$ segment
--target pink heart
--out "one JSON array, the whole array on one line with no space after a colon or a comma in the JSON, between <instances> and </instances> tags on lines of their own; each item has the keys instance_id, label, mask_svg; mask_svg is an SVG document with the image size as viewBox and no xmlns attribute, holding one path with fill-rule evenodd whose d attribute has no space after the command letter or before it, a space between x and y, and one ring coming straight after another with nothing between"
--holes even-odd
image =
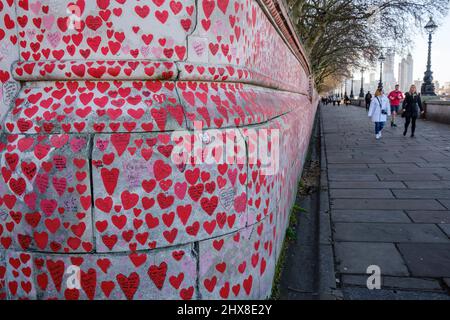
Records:
<instances>
[{"instance_id":1,"label":"pink heart","mask_svg":"<svg viewBox=\"0 0 450 320\"><path fill-rule=\"evenodd\" d=\"M229 169L227 173L228 176L233 187L235 184L238 171L236 168L234 169Z\"/></svg>"},{"instance_id":2,"label":"pink heart","mask_svg":"<svg viewBox=\"0 0 450 320\"><path fill-rule=\"evenodd\" d=\"M188 183L184 182L183 183L177 182L174 187L176 196L181 200L185 198L187 188L187 184Z\"/></svg>"},{"instance_id":3,"label":"pink heart","mask_svg":"<svg viewBox=\"0 0 450 320\"><path fill-rule=\"evenodd\" d=\"M75 138L70 141L71 149L74 152L79 152L86 144L86 140L83 138Z\"/></svg>"}]
</instances>

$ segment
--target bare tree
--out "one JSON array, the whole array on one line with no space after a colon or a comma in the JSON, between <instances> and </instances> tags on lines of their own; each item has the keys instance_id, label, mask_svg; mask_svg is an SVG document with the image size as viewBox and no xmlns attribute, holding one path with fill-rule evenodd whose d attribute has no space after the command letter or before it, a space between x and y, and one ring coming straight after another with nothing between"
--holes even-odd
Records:
<instances>
[{"instance_id":1,"label":"bare tree","mask_svg":"<svg viewBox=\"0 0 450 320\"><path fill-rule=\"evenodd\" d=\"M450 0L290 0L286 0L290 10L291 17L296 27L301 39L309 54L317 87L319 91L329 90L329 87L350 74L351 70L375 62L382 48L392 48L398 52L404 52L413 46L415 35L421 32L423 24L432 16L438 21L447 14Z\"/></svg>"}]
</instances>

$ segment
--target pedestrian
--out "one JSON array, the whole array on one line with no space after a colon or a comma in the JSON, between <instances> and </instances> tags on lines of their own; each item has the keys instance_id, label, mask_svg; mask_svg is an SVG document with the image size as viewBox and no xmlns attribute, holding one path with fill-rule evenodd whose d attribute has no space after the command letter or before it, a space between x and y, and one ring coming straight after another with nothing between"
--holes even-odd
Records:
<instances>
[{"instance_id":1,"label":"pedestrian","mask_svg":"<svg viewBox=\"0 0 450 320\"><path fill-rule=\"evenodd\" d=\"M341 102L341 98L337 98L337 102L338 108L340 106Z\"/></svg>"},{"instance_id":2,"label":"pedestrian","mask_svg":"<svg viewBox=\"0 0 450 320\"><path fill-rule=\"evenodd\" d=\"M348 96L349 95L345 95L344 99L344 103L347 107L350 103L350 100Z\"/></svg>"},{"instance_id":3,"label":"pedestrian","mask_svg":"<svg viewBox=\"0 0 450 320\"><path fill-rule=\"evenodd\" d=\"M403 93L399 90L399 85L396 85L394 90L388 95L389 101L390 99L391 111L391 127L397 127L396 120L397 115L399 112L399 108L401 103L404 98L404 97Z\"/></svg>"},{"instance_id":4,"label":"pedestrian","mask_svg":"<svg viewBox=\"0 0 450 320\"><path fill-rule=\"evenodd\" d=\"M372 93L371 95L370 91L368 91L365 97L366 106L366 110L368 111L372 100Z\"/></svg>"},{"instance_id":5,"label":"pedestrian","mask_svg":"<svg viewBox=\"0 0 450 320\"><path fill-rule=\"evenodd\" d=\"M375 136L378 141L382 136L382 131L387 120L387 118L390 114L390 107L388 98L384 94L381 88L376 90L374 99L372 99L369 110L368 115L375 124Z\"/></svg>"},{"instance_id":6,"label":"pedestrian","mask_svg":"<svg viewBox=\"0 0 450 320\"><path fill-rule=\"evenodd\" d=\"M425 113L424 112L420 95L417 93L417 89L415 85L411 85L409 92L405 93L405 98L403 102L402 109L402 117L405 117L405 129L403 135L406 136L408 131L409 126L412 122L411 133L411 138L415 137L416 121L419 115L419 109L421 114Z\"/></svg>"}]
</instances>

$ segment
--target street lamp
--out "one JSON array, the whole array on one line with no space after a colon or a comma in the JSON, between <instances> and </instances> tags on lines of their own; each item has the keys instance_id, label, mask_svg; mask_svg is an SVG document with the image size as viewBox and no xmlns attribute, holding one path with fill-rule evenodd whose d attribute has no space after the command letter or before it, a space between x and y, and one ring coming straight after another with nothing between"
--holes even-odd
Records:
<instances>
[{"instance_id":1,"label":"street lamp","mask_svg":"<svg viewBox=\"0 0 450 320\"><path fill-rule=\"evenodd\" d=\"M354 99L354 75L352 74L351 84L351 88L350 99Z\"/></svg>"},{"instance_id":2,"label":"street lamp","mask_svg":"<svg viewBox=\"0 0 450 320\"><path fill-rule=\"evenodd\" d=\"M431 96L436 96L434 83L433 82L433 73L431 70L431 57L432 39L432 35L436 30L438 27L431 17L425 28L429 34L428 49L428 57L427 68L423 81L424 81L422 85L421 90L422 95Z\"/></svg>"},{"instance_id":3,"label":"street lamp","mask_svg":"<svg viewBox=\"0 0 450 320\"><path fill-rule=\"evenodd\" d=\"M364 98L365 97L364 90L364 71L365 71L363 67L361 70L361 87L359 96L360 98Z\"/></svg>"},{"instance_id":4,"label":"street lamp","mask_svg":"<svg viewBox=\"0 0 450 320\"><path fill-rule=\"evenodd\" d=\"M383 63L386 59L383 53L384 52L382 52L378 59L380 63L380 80L378 86L379 89L382 89L383 87Z\"/></svg>"}]
</instances>

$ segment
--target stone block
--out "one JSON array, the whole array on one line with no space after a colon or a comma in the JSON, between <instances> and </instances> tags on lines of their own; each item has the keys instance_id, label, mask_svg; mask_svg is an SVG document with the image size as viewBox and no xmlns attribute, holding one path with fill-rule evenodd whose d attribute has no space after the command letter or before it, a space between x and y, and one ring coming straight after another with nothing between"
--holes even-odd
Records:
<instances>
[{"instance_id":1,"label":"stone block","mask_svg":"<svg viewBox=\"0 0 450 320\"><path fill-rule=\"evenodd\" d=\"M175 141L185 141L190 149L190 139L201 139L200 134L183 133L180 137L172 137L167 133L157 134L119 134L95 136L92 156L95 212L94 218L97 249L99 252L141 250L191 242L222 235L244 227L247 219L246 214L247 195L246 191L247 175L247 167L245 155L233 164L219 164L212 158L208 161L177 158L178 152L190 150L181 148ZM217 153L222 152L222 146L213 143L204 147L204 155L211 157L214 148ZM223 132L218 132L218 136L211 136L212 141L221 142Z\"/></svg>"},{"instance_id":2,"label":"stone block","mask_svg":"<svg viewBox=\"0 0 450 320\"><path fill-rule=\"evenodd\" d=\"M0 181L0 193L3 199L0 209L2 216L0 224L5 234L0 233L2 245L6 249L12 247L21 250L33 250L55 252L89 252L93 250L93 243L91 223L91 196L89 158L90 141L88 136L61 134L63 135L33 136L17 135L10 137L5 141L8 151L1 154L1 163L2 177Z\"/></svg>"},{"instance_id":3,"label":"stone block","mask_svg":"<svg viewBox=\"0 0 450 320\"><path fill-rule=\"evenodd\" d=\"M2 250L0 250L0 301L5 300L6 300L7 296L7 292L6 273L6 259L5 255L6 251Z\"/></svg>"},{"instance_id":4,"label":"stone block","mask_svg":"<svg viewBox=\"0 0 450 320\"><path fill-rule=\"evenodd\" d=\"M263 299L269 295L272 281L271 276L275 267L273 235L273 230L270 226L270 216L261 222L232 234L218 238L200 242L199 255L199 260L200 268L199 272L200 294L203 299Z\"/></svg>"},{"instance_id":5,"label":"stone block","mask_svg":"<svg viewBox=\"0 0 450 320\"><path fill-rule=\"evenodd\" d=\"M272 90L266 90L253 86L237 83L226 83L219 85L213 82L195 82L179 81L176 86L181 103L186 114L187 127L193 131L197 123L201 124L203 129L216 129L234 127L240 127L248 125L262 123L275 117L292 111L300 106L307 104L307 98L299 94Z\"/></svg>"},{"instance_id":6,"label":"stone block","mask_svg":"<svg viewBox=\"0 0 450 320\"><path fill-rule=\"evenodd\" d=\"M185 127L185 116L175 88L175 83L168 81L122 81L104 82L78 81L48 82L42 81L40 82L29 82L20 93L14 109L8 115L5 120L5 125L9 133L25 133L29 134L42 132L49 133L103 133L126 132L145 132L173 130ZM50 114L47 109L56 110Z\"/></svg>"},{"instance_id":7,"label":"stone block","mask_svg":"<svg viewBox=\"0 0 450 320\"><path fill-rule=\"evenodd\" d=\"M35 276L32 254L24 252L14 251L6 251L5 255L6 257L6 285L8 293L8 299L16 300L23 299L36 299L37 295L36 296L37 290L34 280Z\"/></svg>"},{"instance_id":8,"label":"stone block","mask_svg":"<svg viewBox=\"0 0 450 320\"><path fill-rule=\"evenodd\" d=\"M130 1L114 3L114 7L107 2L101 2L99 6L96 1L83 1L75 10L79 16L87 16L85 20L86 27L79 31L81 36L69 43L63 41L64 36L71 36L76 24L71 28L65 25L55 23L58 19L67 18L68 2L64 1L53 2L46 11L41 7L17 5L17 16L43 17L44 22L34 24L30 21L18 25L19 42L23 42L21 50L22 56L31 61L50 60L115 60L119 59L126 60L141 59L158 60L183 60L186 56L186 37L195 25L194 16L193 18L195 0L187 0L172 8L169 1L162 2L131 0ZM39 47L34 46L25 33L30 31L37 36L43 38ZM167 41L158 43L156 36ZM111 32L111 37L106 36L107 32ZM47 51L48 47L53 49Z\"/></svg>"},{"instance_id":9,"label":"stone block","mask_svg":"<svg viewBox=\"0 0 450 320\"><path fill-rule=\"evenodd\" d=\"M21 84L15 80L11 71L13 63L19 59L19 46L17 42L17 32L14 23L17 19L16 8L15 2L2 2L0 17L1 42L2 48L0 55L0 105L0 135L4 128L4 124L3 119L7 113L14 104L16 96L19 92Z\"/></svg>"},{"instance_id":10,"label":"stone block","mask_svg":"<svg viewBox=\"0 0 450 320\"><path fill-rule=\"evenodd\" d=\"M192 245L143 253L137 253L106 255L66 255L54 254L10 252L8 264L8 279L15 279L8 284L10 287L11 299L30 298L34 299L93 300L128 300L135 299L139 300L178 299L196 299L195 285L196 281L196 261ZM32 274L29 278L23 273L24 268L30 268Z\"/></svg>"}]
</instances>

